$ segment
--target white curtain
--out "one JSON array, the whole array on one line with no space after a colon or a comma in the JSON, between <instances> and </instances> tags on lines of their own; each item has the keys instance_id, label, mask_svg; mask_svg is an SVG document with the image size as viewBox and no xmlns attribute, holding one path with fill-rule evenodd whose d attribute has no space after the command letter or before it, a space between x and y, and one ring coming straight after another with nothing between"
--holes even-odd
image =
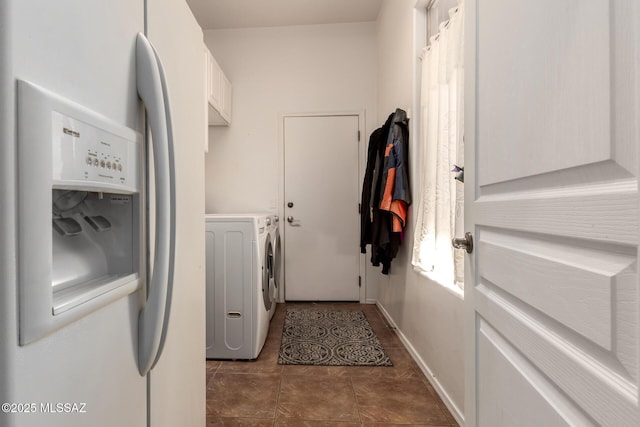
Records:
<instances>
[{"instance_id":1,"label":"white curtain","mask_svg":"<svg viewBox=\"0 0 640 427\"><path fill-rule=\"evenodd\" d=\"M454 165L464 166L463 129L464 98L463 87L464 74L463 65L463 31L464 7L461 0L456 8L449 10L449 20L439 25L439 33L431 38L430 43L423 51L422 64L420 124L420 178L421 188L418 199L418 211L412 262L415 268L425 272L442 284L463 286L464 251L452 249L451 240L456 235L463 236L463 184L455 179Z\"/></svg>"}]
</instances>

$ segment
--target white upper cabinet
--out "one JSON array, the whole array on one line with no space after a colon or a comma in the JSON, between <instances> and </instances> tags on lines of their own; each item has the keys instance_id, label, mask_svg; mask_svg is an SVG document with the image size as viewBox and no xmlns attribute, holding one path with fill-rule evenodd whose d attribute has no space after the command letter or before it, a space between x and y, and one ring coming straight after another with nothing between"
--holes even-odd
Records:
<instances>
[{"instance_id":1,"label":"white upper cabinet","mask_svg":"<svg viewBox=\"0 0 640 427\"><path fill-rule=\"evenodd\" d=\"M209 125L229 125L231 122L231 104L232 90L231 83L225 75L213 56L207 48L206 52L207 58L206 64L208 111L208 121Z\"/></svg>"}]
</instances>

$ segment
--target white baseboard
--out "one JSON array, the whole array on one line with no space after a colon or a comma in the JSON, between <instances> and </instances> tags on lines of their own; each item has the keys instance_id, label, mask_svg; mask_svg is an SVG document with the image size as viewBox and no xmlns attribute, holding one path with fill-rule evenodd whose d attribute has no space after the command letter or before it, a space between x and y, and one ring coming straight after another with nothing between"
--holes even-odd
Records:
<instances>
[{"instance_id":1,"label":"white baseboard","mask_svg":"<svg viewBox=\"0 0 640 427\"><path fill-rule=\"evenodd\" d=\"M412 357L431 384L460 426L464 427L464 415L450 397L424 360L420 356L408 339L397 326L397 325L385 308L378 302L375 303L386 319L390 326L392 326L403 344Z\"/></svg>"}]
</instances>

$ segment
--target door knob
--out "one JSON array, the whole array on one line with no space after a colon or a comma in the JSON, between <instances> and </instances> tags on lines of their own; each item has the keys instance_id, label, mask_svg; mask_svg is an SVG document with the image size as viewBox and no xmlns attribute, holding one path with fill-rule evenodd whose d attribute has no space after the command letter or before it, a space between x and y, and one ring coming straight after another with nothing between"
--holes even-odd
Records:
<instances>
[{"instance_id":1,"label":"door knob","mask_svg":"<svg viewBox=\"0 0 640 427\"><path fill-rule=\"evenodd\" d=\"M291 223L295 220L294 219L293 216L288 216L287 219L288 222Z\"/></svg>"},{"instance_id":2,"label":"door knob","mask_svg":"<svg viewBox=\"0 0 640 427\"><path fill-rule=\"evenodd\" d=\"M452 246L457 249L465 249L467 253L472 253L473 249L473 238L471 233L470 232L466 232L464 238L456 238L452 239Z\"/></svg>"}]
</instances>

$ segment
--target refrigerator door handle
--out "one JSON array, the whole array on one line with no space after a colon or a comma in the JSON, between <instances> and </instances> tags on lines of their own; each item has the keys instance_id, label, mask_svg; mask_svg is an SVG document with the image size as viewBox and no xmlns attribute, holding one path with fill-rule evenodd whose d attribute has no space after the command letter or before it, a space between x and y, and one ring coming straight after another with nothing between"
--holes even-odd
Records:
<instances>
[{"instance_id":1,"label":"refrigerator door handle","mask_svg":"<svg viewBox=\"0 0 640 427\"><path fill-rule=\"evenodd\" d=\"M136 43L136 69L137 91L145 106L153 143L153 159L155 171L156 209L155 244L155 251L153 269L147 290L146 302L139 315L138 334L138 365L140 374L144 376L153 368L161 355L165 340L170 311L173 281L175 246L175 177L173 143L173 135L164 70L155 50L143 34L139 32Z\"/></svg>"}]
</instances>

